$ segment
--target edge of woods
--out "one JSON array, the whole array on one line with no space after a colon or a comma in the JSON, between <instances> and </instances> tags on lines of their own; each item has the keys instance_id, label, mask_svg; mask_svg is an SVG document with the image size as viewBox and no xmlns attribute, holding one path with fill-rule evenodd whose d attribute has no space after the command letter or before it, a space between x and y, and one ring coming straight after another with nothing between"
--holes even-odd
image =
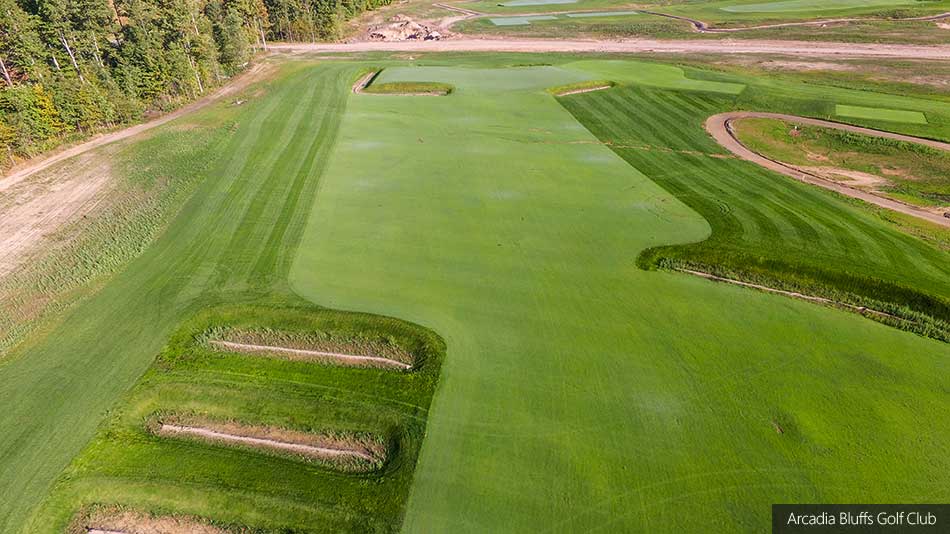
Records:
<instances>
[{"instance_id":1,"label":"edge of woods","mask_svg":"<svg viewBox=\"0 0 950 534\"><path fill-rule=\"evenodd\" d=\"M703 273L713 280L761 286L787 294L799 294L809 300L856 312L887 325L945 342L950 342L950 299L926 288L876 276L872 266L844 265L842 257L837 264L820 265L818 260L795 258L797 251L761 250L754 241L744 238L742 224L730 218L728 203L716 198L699 198L690 188L682 187L679 178L646 166L638 154L651 151L649 143L628 134L630 125L599 125L596 119L585 116L583 99L621 97L617 92L627 89L647 93L651 91L693 96L708 100L702 114L695 115L682 136L673 134L674 145L668 155L675 158L680 148L682 158L729 158L728 153L711 139L701 125L709 115L727 111L772 111L839 122L932 139L946 140L950 135L930 126L908 125L838 117L828 108L834 108L833 98L822 100L801 95L782 95L781 88L750 85L740 94L733 96L699 90L657 89L634 84L618 83L604 90L558 97L559 102L596 136L622 158L705 218L711 226L711 235L703 241L689 244L656 246L641 251L636 262L640 269ZM900 215L805 183L827 199L852 206L888 228L910 236L914 223L905 222ZM735 82L736 77L726 73L685 67L688 77L705 80ZM794 180L747 162L737 162L752 168L749 173L766 174L782 188L794 188ZM950 118L929 116L940 126L950 126ZM940 251L935 245L922 241L923 246ZM677 120L683 120L684 111L675 111ZM936 232L944 230L931 224ZM807 207L801 215L807 217Z\"/></svg>"},{"instance_id":2,"label":"edge of woods","mask_svg":"<svg viewBox=\"0 0 950 534\"><path fill-rule=\"evenodd\" d=\"M183 321L149 369L101 425L93 441L75 458L31 521L30 532L84 534L91 530L126 529L129 522L168 521L185 525L201 525L220 533L282 532L318 524L327 531L393 531L399 528L427 422L427 412L438 381L446 347L441 337L428 328L394 318L322 308L291 298L276 298L264 304L229 304L206 307ZM225 331L254 331L272 340L323 339L358 347L388 345L413 356L412 370L358 367L221 350L209 342ZM168 435L157 430L162 422L184 422L216 428L247 428L299 443L302 435L381 451L380 459L361 465L247 446Z\"/></svg>"}]
</instances>

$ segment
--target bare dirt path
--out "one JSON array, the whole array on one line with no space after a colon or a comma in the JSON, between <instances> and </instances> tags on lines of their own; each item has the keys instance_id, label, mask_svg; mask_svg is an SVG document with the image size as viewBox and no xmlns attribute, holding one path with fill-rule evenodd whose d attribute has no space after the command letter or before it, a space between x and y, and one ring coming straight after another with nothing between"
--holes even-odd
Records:
<instances>
[{"instance_id":1,"label":"bare dirt path","mask_svg":"<svg viewBox=\"0 0 950 534\"><path fill-rule=\"evenodd\" d=\"M273 51L292 53L347 53L383 51L396 52L511 52L538 53L542 52L613 53L641 53L654 52L676 54L716 53L725 54L762 54L796 56L816 58L839 57L950 60L950 45L907 45L864 43L860 44L825 42L755 40L731 40L727 39L712 41L636 39L612 41L585 40L486 38L462 38L456 39L425 41L360 41L344 43L277 43L270 46Z\"/></svg>"},{"instance_id":2,"label":"bare dirt path","mask_svg":"<svg viewBox=\"0 0 950 534\"><path fill-rule=\"evenodd\" d=\"M718 143L738 157L797 180L814 185L891 210L916 217L946 227L950 227L950 219L941 215L924 209L835 182L775 160L770 159L748 148L739 141L732 127L733 121L749 118L762 118L782 120L795 123L836 129L871 136L921 144L938 149L950 151L950 143L931 140L817 119L782 114L761 112L728 112L710 116L705 123L705 128Z\"/></svg>"},{"instance_id":3,"label":"bare dirt path","mask_svg":"<svg viewBox=\"0 0 950 534\"><path fill-rule=\"evenodd\" d=\"M214 340L209 343L213 346L243 353L264 353L279 354L297 357L328 360L353 365L372 365L397 368L407 370L413 368L410 364L387 358L375 356L353 355L339 353L264 345L247 344L227 341Z\"/></svg>"},{"instance_id":4,"label":"bare dirt path","mask_svg":"<svg viewBox=\"0 0 950 534\"><path fill-rule=\"evenodd\" d=\"M877 21L882 22L890 22L937 21L950 18L950 12L927 16L918 17L900 18L861 17L826 19L748 26L729 28L717 28L703 21L683 16L645 10L639 10L640 13L664 17L687 22L691 24L694 30L703 33L732 33L756 30L802 26L819 26L830 24Z\"/></svg>"},{"instance_id":5,"label":"bare dirt path","mask_svg":"<svg viewBox=\"0 0 950 534\"><path fill-rule=\"evenodd\" d=\"M167 123L189 113L196 111L222 98L237 92L263 77L274 67L267 63L258 63L237 77L231 82L221 87L209 95L153 120L113 132L99 135L77 145L62 150L38 160L32 160L13 168L4 176L0 178L0 193L33 174L60 162L93 149L136 135Z\"/></svg>"},{"instance_id":6,"label":"bare dirt path","mask_svg":"<svg viewBox=\"0 0 950 534\"><path fill-rule=\"evenodd\" d=\"M376 461L372 455L364 451L353 449L322 447L255 437L245 436L226 433L204 428L167 424L162 424L159 434L164 435L197 437L211 441L247 445L274 450L291 452L319 458L342 458L353 457L371 461Z\"/></svg>"}]
</instances>

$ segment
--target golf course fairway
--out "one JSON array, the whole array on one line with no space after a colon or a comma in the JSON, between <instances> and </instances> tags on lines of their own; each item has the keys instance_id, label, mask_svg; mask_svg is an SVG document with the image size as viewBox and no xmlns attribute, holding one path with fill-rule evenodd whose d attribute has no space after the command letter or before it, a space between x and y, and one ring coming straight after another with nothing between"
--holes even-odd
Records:
<instances>
[{"instance_id":1,"label":"golf course fairway","mask_svg":"<svg viewBox=\"0 0 950 534\"><path fill-rule=\"evenodd\" d=\"M509 69L507 87L492 85L498 70L418 69L417 81L450 83L457 89L449 98L353 96L290 276L295 291L320 305L392 315L430 327L446 339L448 351L402 528L407 532L756 531L768 522L770 502L887 502L912 496L923 501L946 499L946 431L929 426L945 407L947 346L838 311L680 275L637 270L636 255L649 246L700 241L710 232L704 221L585 131L543 88L552 83L550 67Z\"/></svg>"},{"instance_id":2,"label":"golf course fairway","mask_svg":"<svg viewBox=\"0 0 950 534\"><path fill-rule=\"evenodd\" d=\"M772 502L940 502L950 499L950 427L947 423L949 345L935 338L946 319L950 252L912 235L867 207L731 157L701 129L709 114L752 108L826 117L839 104L921 112L927 124L894 124L898 131L950 139L950 116L939 100L711 72L659 63L555 55L456 55L410 60L372 56L351 59L271 58L266 80L117 147L110 160L124 180L168 180L184 199L140 254L57 319L42 324L0 366L0 431L0 533L83 534L111 515L170 516L232 532L760 532L768 526ZM778 284L789 271L807 272L806 288L834 298L872 299L926 323L888 325L851 312L674 272L680 266L718 267ZM376 81L395 87L444 87L446 95L372 94ZM599 91L555 98L551 88L611 81ZM404 365L343 365L389 355ZM329 459L330 449L363 452L362 460ZM637 264L652 249L657 264ZM311 459L291 453L308 445Z\"/></svg>"}]
</instances>

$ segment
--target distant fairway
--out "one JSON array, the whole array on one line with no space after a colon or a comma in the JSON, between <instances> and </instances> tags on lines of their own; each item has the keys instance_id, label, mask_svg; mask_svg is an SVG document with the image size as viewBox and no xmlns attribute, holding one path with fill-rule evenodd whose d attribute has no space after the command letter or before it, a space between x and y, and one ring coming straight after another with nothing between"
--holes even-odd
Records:
<instances>
[{"instance_id":1,"label":"distant fairway","mask_svg":"<svg viewBox=\"0 0 950 534\"><path fill-rule=\"evenodd\" d=\"M752 108L828 117L838 104L926 113L929 124L894 124L907 133L950 138L950 115L941 101L688 69L654 62L502 54L428 56L423 67L401 59L283 61L274 78L237 95L243 104L221 102L121 147L114 160L118 171L136 176L194 176L195 188L159 239L103 287L0 364L0 398L13 400L0 415L0 532L60 534L75 515L120 505L148 512L197 516L224 527L276 532L763 531L773 501L944 501L949 498L948 345L835 309L651 268L686 265L843 298L874 299L917 317L943 317L950 292L950 254L901 231L873 211L729 157L701 130L704 117L725 109ZM385 458L358 472L276 451L157 435L167 422L194 428L250 428L279 437L301 436L383 452ZM301 360L299 351L365 354L411 356L412 369L347 367L330 358ZM351 88L360 75L381 68L380 85L452 87L445 97L357 94ZM558 98L549 89L613 83L610 89ZM285 348L270 352L221 350L221 340Z\"/></svg>"}]
</instances>

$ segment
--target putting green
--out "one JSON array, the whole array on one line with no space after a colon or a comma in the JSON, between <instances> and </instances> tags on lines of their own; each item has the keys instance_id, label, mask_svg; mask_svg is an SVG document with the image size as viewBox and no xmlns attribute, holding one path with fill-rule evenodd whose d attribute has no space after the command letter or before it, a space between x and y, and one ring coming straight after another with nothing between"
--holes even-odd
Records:
<instances>
[{"instance_id":1,"label":"putting green","mask_svg":"<svg viewBox=\"0 0 950 534\"><path fill-rule=\"evenodd\" d=\"M602 145L550 96L538 90L555 80L552 68L484 69L390 69L388 75L452 83L459 90L448 98L380 98L353 94L289 277L295 290L318 304L392 315L433 328L446 338L448 349L406 515L405 532L566 531L758 531L768 524L771 502L890 501L909 494L937 501L947 496L945 483L932 475L950 469L944 434L919 431L945 418L947 346L832 309L675 274L640 271L633 265L639 251L654 245L702 240L710 231L705 221ZM558 84L577 81L568 74Z\"/></svg>"},{"instance_id":2,"label":"putting green","mask_svg":"<svg viewBox=\"0 0 950 534\"><path fill-rule=\"evenodd\" d=\"M676 66L645 62L614 60L583 60L564 65L565 68L581 71L591 74L592 78L607 79L620 83L629 83L646 85L670 89L717 92L728 94L740 94L746 86L742 84L690 79L686 77L684 71Z\"/></svg>"},{"instance_id":3,"label":"putting green","mask_svg":"<svg viewBox=\"0 0 950 534\"><path fill-rule=\"evenodd\" d=\"M922 112L903 110L887 109L837 104L835 110L835 114L839 116L875 120L916 124L927 124L926 116Z\"/></svg>"},{"instance_id":4,"label":"putting green","mask_svg":"<svg viewBox=\"0 0 950 534\"><path fill-rule=\"evenodd\" d=\"M851 8L865 8L910 5L919 3L915 0L836 0L832 2L825 0L785 0L781 1L763 2L750 4L736 5L720 8L725 11L736 13L794 13L839 10Z\"/></svg>"}]
</instances>

